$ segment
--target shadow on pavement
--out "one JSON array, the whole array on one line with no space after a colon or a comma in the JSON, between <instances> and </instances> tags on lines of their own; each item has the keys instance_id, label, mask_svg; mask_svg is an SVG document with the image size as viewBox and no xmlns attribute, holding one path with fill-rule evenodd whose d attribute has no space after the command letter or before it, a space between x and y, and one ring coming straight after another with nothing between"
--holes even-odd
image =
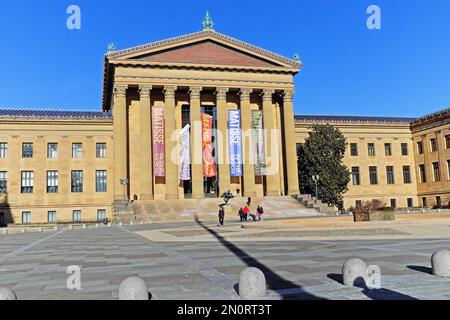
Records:
<instances>
[{"instance_id":1,"label":"shadow on pavement","mask_svg":"<svg viewBox=\"0 0 450 320\"><path fill-rule=\"evenodd\" d=\"M215 231L209 228L200 221L196 215L195 220L197 224L214 236L220 243L242 261L249 267L255 267L261 270L265 274L268 288L269 289L278 293L284 300L291 299L316 300L327 300L326 298L318 297L302 290L302 287L278 275L268 267L260 262L249 254L232 243L226 240ZM236 290L238 293L238 285L234 285Z\"/></svg>"},{"instance_id":2,"label":"shadow on pavement","mask_svg":"<svg viewBox=\"0 0 450 320\"><path fill-rule=\"evenodd\" d=\"M432 268L423 266L410 265L406 267L412 270L420 272L430 274L431 276L432 272Z\"/></svg>"},{"instance_id":3,"label":"shadow on pavement","mask_svg":"<svg viewBox=\"0 0 450 320\"><path fill-rule=\"evenodd\" d=\"M419 300L415 298L392 290L383 288L379 289L371 289L366 286L365 280L361 278L357 278L355 281L355 286L364 290L360 291L365 295L372 300ZM327 276L328 278L337 282L343 286L343 278L341 274L328 274Z\"/></svg>"}]
</instances>

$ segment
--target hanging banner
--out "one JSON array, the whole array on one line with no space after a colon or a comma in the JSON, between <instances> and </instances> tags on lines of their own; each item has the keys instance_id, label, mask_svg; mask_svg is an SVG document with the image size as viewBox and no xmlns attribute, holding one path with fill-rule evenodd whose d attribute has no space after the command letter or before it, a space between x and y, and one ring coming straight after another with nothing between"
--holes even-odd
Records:
<instances>
[{"instance_id":1,"label":"hanging banner","mask_svg":"<svg viewBox=\"0 0 450 320\"><path fill-rule=\"evenodd\" d=\"M164 124L164 111L163 107L152 107L152 128L153 150L153 171L155 177L165 177L165 147Z\"/></svg>"},{"instance_id":2,"label":"hanging banner","mask_svg":"<svg viewBox=\"0 0 450 320\"><path fill-rule=\"evenodd\" d=\"M202 113L202 124L203 146L203 157L204 177L214 177L217 175L217 171L214 159L213 150L212 132L213 122L213 117L205 113Z\"/></svg>"},{"instance_id":3,"label":"hanging banner","mask_svg":"<svg viewBox=\"0 0 450 320\"><path fill-rule=\"evenodd\" d=\"M230 159L230 176L235 177L242 177L242 155L241 148L242 140L241 131L240 110L228 110L228 131Z\"/></svg>"},{"instance_id":4,"label":"hanging banner","mask_svg":"<svg viewBox=\"0 0 450 320\"><path fill-rule=\"evenodd\" d=\"M190 137L189 133L190 125L188 124L182 129L180 139L180 180L186 181L191 180L190 173Z\"/></svg>"},{"instance_id":5,"label":"hanging banner","mask_svg":"<svg viewBox=\"0 0 450 320\"><path fill-rule=\"evenodd\" d=\"M254 160L255 176L261 176L265 175L265 152L263 124L263 115L262 111L252 111L252 128L253 150Z\"/></svg>"}]
</instances>

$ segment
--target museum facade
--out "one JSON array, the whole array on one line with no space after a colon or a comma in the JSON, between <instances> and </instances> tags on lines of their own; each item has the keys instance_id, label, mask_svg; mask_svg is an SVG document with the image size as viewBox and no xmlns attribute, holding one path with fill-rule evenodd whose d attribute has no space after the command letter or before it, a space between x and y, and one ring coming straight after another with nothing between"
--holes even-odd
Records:
<instances>
[{"instance_id":1,"label":"museum facade","mask_svg":"<svg viewBox=\"0 0 450 320\"><path fill-rule=\"evenodd\" d=\"M449 201L450 161L449 109L420 119L323 116L295 116L293 110L294 76L301 71L302 65L298 59L290 59L214 31L211 25L205 25L202 31L124 50L108 52L105 56L102 112L0 110L0 223L43 223L95 221L113 217L121 204L168 200L178 201L216 197L229 190L242 197L294 196L299 194L297 146L305 141L312 124L330 124L341 129L348 141L348 152L344 161L352 173L352 181L344 200L344 207L353 206L363 201L379 198L398 208L443 205Z\"/></svg>"}]
</instances>

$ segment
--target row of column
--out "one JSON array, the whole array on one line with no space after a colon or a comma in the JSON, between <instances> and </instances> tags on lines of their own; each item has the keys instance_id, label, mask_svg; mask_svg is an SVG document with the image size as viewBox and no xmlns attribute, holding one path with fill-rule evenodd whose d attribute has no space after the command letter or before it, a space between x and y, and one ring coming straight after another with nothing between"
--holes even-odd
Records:
<instances>
[{"instance_id":1,"label":"row of column","mask_svg":"<svg viewBox=\"0 0 450 320\"><path fill-rule=\"evenodd\" d=\"M114 91L114 105L113 109L114 127L114 200L122 200L124 187L120 181L128 177L127 116L126 85L116 85ZM153 200L153 178L151 102L150 93L152 89L152 85L139 85L140 101L140 142L141 157L146 160L140 162L140 177L141 191L140 200ZM202 137L201 116L201 96L202 87L191 87L189 91L190 97L190 116L191 122L192 198L199 199L204 197L202 154L202 145L194 141ZM166 168L166 199L178 199L178 165L171 160L170 154L178 142L172 140L172 133L176 130L175 123L175 93L177 88L173 86L166 86L163 91L165 98L164 108ZM285 91L283 95L284 102L283 106L284 140L288 194L294 195L299 193L293 105L293 92ZM223 150L217 150L222 154L228 154L228 137L226 133L228 128L227 96L228 88L218 88L216 92L217 124L217 129L224 134L218 135L217 139L224 139L224 141L218 141L217 146L221 146ZM245 132L250 131L252 118L250 96L254 89L248 88L240 89L241 129ZM264 89L262 93L263 127L269 132L275 129L272 99L276 90ZM243 164L243 196L252 197L256 196L254 166L249 160ZM228 163L219 163L219 189L223 191L230 189L230 168ZM266 176L266 192L269 197L279 195L279 171L275 172ZM265 141L265 154L276 162L279 158L278 152L272 153L272 141L270 135ZM246 159L253 159L253 149L251 136L243 145L245 149Z\"/></svg>"}]
</instances>

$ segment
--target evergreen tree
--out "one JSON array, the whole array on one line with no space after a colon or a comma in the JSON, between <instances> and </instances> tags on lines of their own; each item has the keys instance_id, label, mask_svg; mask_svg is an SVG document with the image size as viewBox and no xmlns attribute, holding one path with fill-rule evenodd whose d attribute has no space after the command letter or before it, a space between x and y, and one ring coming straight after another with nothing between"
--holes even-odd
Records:
<instances>
[{"instance_id":1,"label":"evergreen tree","mask_svg":"<svg viewBox=\"0 0 450 320\"><path fill-rule=\"evenodd\" d=\"M300 189L303 194L316 195L315 183L311 177L317 175L321 178L318 183L318 197L323 202L335 206L342 205L343 195L348 189L348 184L350 181L350 173L347 167L343 164L343 160L345 153L347 144L345 138L339 129L329 125L314 125L304 145L299 146L298 154L300 183Z\"/></svg>"}]
</instances>

